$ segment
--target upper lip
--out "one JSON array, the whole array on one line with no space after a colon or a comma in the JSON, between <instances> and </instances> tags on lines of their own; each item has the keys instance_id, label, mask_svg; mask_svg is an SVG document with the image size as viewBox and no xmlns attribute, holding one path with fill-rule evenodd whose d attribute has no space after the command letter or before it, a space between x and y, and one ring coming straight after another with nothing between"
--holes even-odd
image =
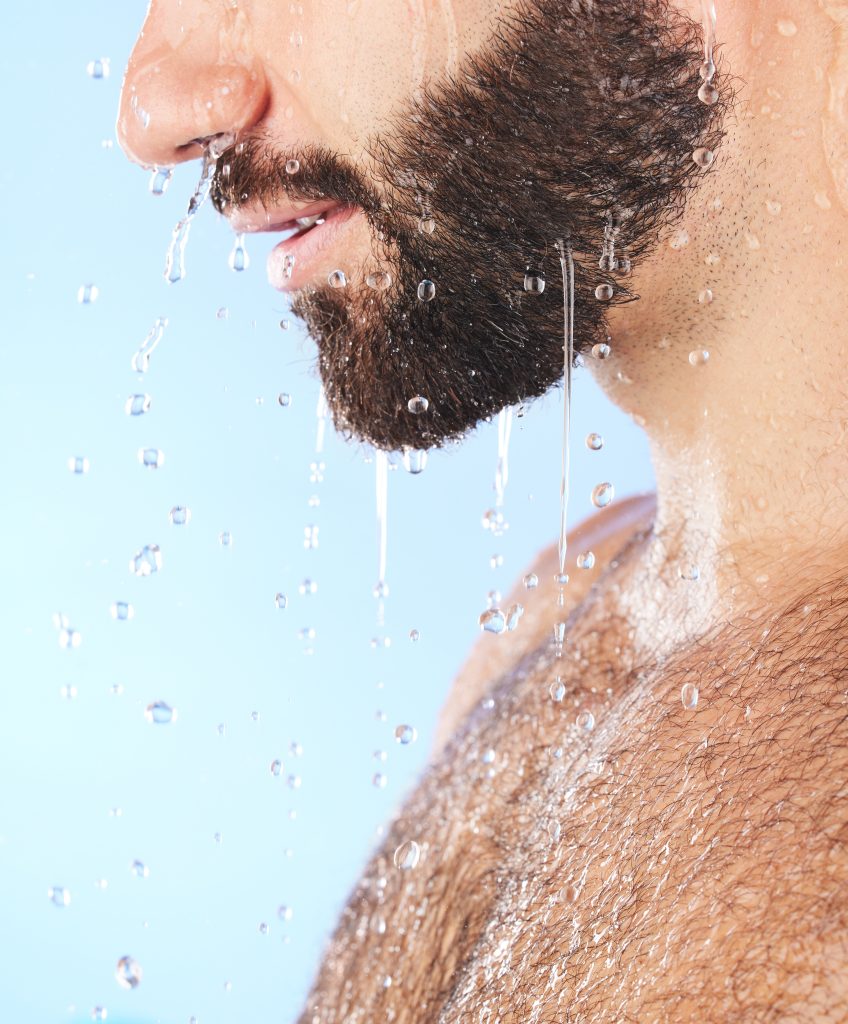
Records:
<instances>
[{"instance_id":1,"label":"upper lip","mask_svg":"<svg viewBox=\"0 0 848 1024\"><path fill-rule=\"evenodd\" d=\"M297 221L307 218L325 216L331 211L345 205L336 201L326 199L307 204L278 207L246 207L228 213L228 218L235 233L280 232L302 227Z\"/></svg>"}]
</instances>

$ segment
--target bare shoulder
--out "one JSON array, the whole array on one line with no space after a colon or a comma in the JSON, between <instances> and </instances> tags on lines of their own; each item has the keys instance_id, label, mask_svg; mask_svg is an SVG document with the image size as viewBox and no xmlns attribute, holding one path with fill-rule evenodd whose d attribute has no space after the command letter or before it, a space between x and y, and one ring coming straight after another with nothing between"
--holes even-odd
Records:
<instances>
[{"instance_id":1,"label":"bare shoulder","mask_svg":"<svg viewBox=\"0 0 848 1024\"><path fill-rule=\"evenodd\" d=\"M569 536L569 551L566 566L570 581L566 594L568 603L561 613L555 609L557 589L553 578L558 569L558 555L556 543L545 549L522 575L534 574L539 582L536 588L529 590L518 580L505 604L520 603L525 609L520 626L516 631L500 635L482 634L455 680L441 713L433 753L439 752L466 716L484 696L490 686L526 654L537 649L551 631L555 619L572 614L582 603L607 566L635 535L650 527L655 515L656 503L654 495L648 494L624 499L583 521ZM589 551L595 555L592 568L577 568L576 556Z\"/></svg>"}]
</instances>

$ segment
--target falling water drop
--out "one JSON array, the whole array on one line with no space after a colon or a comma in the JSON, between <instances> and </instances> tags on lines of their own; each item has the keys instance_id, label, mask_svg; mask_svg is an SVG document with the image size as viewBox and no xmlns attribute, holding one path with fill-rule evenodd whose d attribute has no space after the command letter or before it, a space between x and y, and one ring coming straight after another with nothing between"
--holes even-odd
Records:
<instances>
[{"instance_id":1,"label":"falling water drop","mask_svg":"<svg viewBox=\"0 0 848 1024\"><path fill-rule=\"evenodd\" d=\"M164 275L169 284L177 283L185 277L185 251L193 219L208 199L215 170L217 158L232 141L232 136L218 136L211 140L205 149L200 178L188 204L186 214L174 227L166 255Z\"/></svg>"},{"instance_id":2,"label":"falling water drop","mask_svg":"<svg viewBox=\"0 0 848 1024\"><path fill-rule=\"evenodd\" d=\"M684 708L688 710L694 710L697 706L699 698L699 692L697 687L691 683L685 683L681 689L681 700Z\"/></svg>"},{"instance_id":3,"label":"falling water drop","mask_svg":"<svg viewBox=\"0 0 848 1024\"><path fill-rule=\"evenodd\" d=\"M271 775L275 777L280 777L284 770L283 761L276 759L270 762L269 770Z\"/></svg>"},{"instance_id":4,"label":"falling water drop","mask_svg":"<svg viewBox=\"0 0 848 1024\"><path fill-rule=\"evenodd\" d=\"M127 398L125 405L125 411L127 415L135 417L146 414L149 410L153 401L150 396L146 394L133 394Z\"/></svg>"},{"instance_id":5,"label":"falling water drop","mask_svg":"<svg viewBox=\"0 0 848 1024\"><path fill-rule=\"evenodd\" d=\"M424 279L419 284L417 288L417 296L420 301L425 302L430 302L435 297L436 291L436 287L435 283L428 279Z\"/></svg>"},{"instance_id":6,"label":"falling water drop","mask_svg":"<svg viewBox=\"0 0 848 1024\"><path fill-rule=\"evenodd\" d=\"M97 301L99 294L99 290L97 286L91 283L82 285L78 290L77 295L78 302L83 305L90 305Z\"/></svg>"},{"instance_id":7,"label":"falling water drop","mask_svg":"<svg viewBox=\"0 0 848 1024\"><path fill-rule=\"evenodd\" d=\"M401 724L396 727L394 733L396 741L400 744L405 746L414 743L417 739L417 731L413 726L406 724Z\"/></svg>"},{"instance_id":8,"label":"falling water drop","mask_svg":"<svg viewBox=\"0 0 848 1024\"><path fill-rule=\"evenodd\" d=\"M232 547L234 541L232 534L229 530L223 530L218 534L218 539L221 546L227 548Z\"/></svg>"},{"instance_id":9,"label":"falling water drop","mask_svg":"<svg viewBox=\"0 0 848 1024\"><path fill-rule=\"evenodd\" d=\"M160 342L168 323L167 317L159 317L133 356L131 362L131 367L134 372L142 374L147 372L152 354Z\"/></svg>"},{"instance_id":10,"label":"falling water drop","mask_svg":"<svg viewBox=\"0 0 848 1024\"><path fill-rule=\"evenodd\" d=\"M290 394L282 392L278 394L277 399L278 405L284 408L286 408L290 406L292 402L292 398Z\"/></svg>"},{"instance_id":11,"label":"falling water drop","mask_svg":"<svg viewBox=\"0 0 848 1024\"><path fill-rule=\"evenodd\" d=\"M423 472L426 467L428 454L426 450L406 448L403 452L402 461L403 465L407 472L413 475L417 475Z\"/></svg>"},{"instance_id":12,"label":"falling water drop","mask_svg":"<svg viewBox=\"0 0 848 1024\"><path fill-rule=\"evenodd\" d=\"M158 545L153 544L142 547L133 557L130 562L130 571L140 577L147 577L159 571L162 565L162 556Z\"/></svg>"},{"instance_id":13,"label":"falling water drop","mask_svg":"<svg viewBox=\"0 0 848 1024\"><path fill-rule=\"evenodd\" d=\"M71 895L68 889L58 886L53 886L48 889L47 895L50 901L57 907L66 907L70 905L71 901Z\"/></svg>"},{"instance_id":14,"label":"falling water drop","mask_svg":"<svg viewBox=\"0 0 848 1024\"><path fill-rule=\"evenodd\" d=\"M185 506L173 506L169 513L169 520L172 525L180 526L189 524L191 517L191 510Z\"/></svg>"},{"instance_id":15,"label":"falling water drop","mask_svg":"<svg viewBox=\"0 0 848 1024\"><path fill-rule=\"evenodd\" d=\"M277 592L274 599L275 607L279 610L285 610L288 603L288 599L286 595L281 592Z\"/></svg>"},{"instance_id":16,"label":"falling water drop","mask_svg":"<svg viewBox=\"0 0 848 1024\"><path fill-rule=\"evenodd\" d=\"M388 781L387 777L384 773L378 772L372 776L372 785L376 788L382 789L386 788Z\"/></svg>"},{"instance_id":17,"label":"falling water drop","mask_svg":"<svg viewBox=\"0 0 848 1024\"><path fill-rule=\"evenodd\" d=\"M93 79L100 80L108 78L110 74L110 58L101 57L103 58L94 59L89 62L86 67L87 74Z\"/></svg>"},{"instance_id":18,"label":"falling water drop","mask_svg":"<svg viewBox=\"0 0 848 1024\"><path fill-rule=\"evenodd\" d=\"M76 456L74 457L70 457L67 464L70 471L76 475L83 475L89 472L90 463L87 458L80 456Z\"/></svg>"},{"instance_id":19,"label":"falling water drop","mask_svg":"<svg viewBox=\"0 0 848 1024\"><path fill-rule=\"evenodd\" d=\"M145 467L149 469L158 469L164 464L165 456L161 450L153 448L144 448L138 450L138 461Z\"/></svg>"},{"instance_id":20,"label":"falling water drop","mask_svg":"<svg viewBox=\"0 0 848 1024\"><path fill-rule=\"evenodd\" d=\"M173 172L173 167L167 167L163 168L157 168L152 172L148 187L151 194L155 196L160 196L164 195L168 188L172 178Z\"/></svg>"},{"instance_id":21,"label":"falling water drop","mask_svg":"<svg viewBox=\"0 0 848 1024\"><path fill-rule=\"evenodd\" d=\"M534 294L542 294L545 289L545 276L542 272L528 268L524 277L524 290L529 293Z\"/></svg>"},{"instance_id":22,"label":"falling water drop","mask_svg":"<svg viewBox=\"0 0 848 1024\"><path fill-rule=\"evenodd\" d=\"M402 843L395 850L393 859L395 866L399 869L404 871L413 869L419 864L421 850L419 845L416 841L410 840Z\"/></svg>"},{"instance_id":23,"label":"falling water drop","mask_svg":"<svg viewBox=\"0 0 848 1024\"><path fill-rule=\"evenodd\" d=\"M110 608L110 613L113 619L120 621L127 621L133 619L135 612L133 606L127 602L123 601L117 601L112 604Z\"/></svg>"},{"instance_id":24,"label":"falling water drop","mask_svg":"<svg viewBox=\"0 0 848 1024\"><path fill-rule=\"evenodd\" d=\"M409 632L409 638L411 642L415 643L419 641L421 633L418 629L413 628Z\"/></svg>"},{"instance_id":25,"label":"falling water drop","mask_svg":"<svg viewBox=\"0 0 848 1024\"><path fill-rule=\"evenodd\" d=\"M159 725L173 723L177 718L177 711L165 702L161 701L156 701L147 706L145 710L145 717L148 723Z\"/></svg>"},{"instance_id":26,"label":"falling water drop","mask_svg":"<svg viewBox=\"0 0 848 1024\"><path fill-rule=\"evenodd\" d=\"M115 976L118 982L122 987L129 990L137 988L141 981L143 972L139 964L131 956L125 956L120 958L116 966Z\"/></svg>"},{"instance_id":27,"label":"falling water drop","mask_svg":"<svg viewBox=\"0 0 848 1024\"><path fill-rule=\"evenodd\" d=\"M242 233L236 236L233 247L230 253L228 262L231 270L235 272L242 272L249 267L249 257L245 247L244 234Z\"/></svg>"},{"instance_id":28,"label":"falling water drop","mask_svg":"<svg viewBox=\"0 0 848 1024\"><path fill-rule=\"evenodd\" d=\"M585 441L587 448L592 451L600 451L604 446L604 439L602 435L595 432L587 434Z\"/></svg>"},{"instance_id":29,"label":"falling water drop","mask_svg":"<svg viewBox=\"0 0 848 1024\"><path fill-rule=\"evenodd\" d=\"M149 867L139 860L135 858L130 865L130 871L133 876L144 879L149 878L150 872Z\"/></svg>"},{"instance_id":30,"label":"falling water drop","mask_svg":"<svg viewBox=\"0 0 848 1024\"><path fill-rule=\"evenodd\" d=\"M340 289L346 287L347 281L344 272L340 270L334 270L328 276L328 284L335 289Z\"/></svg>"},{"instance_id":31,"label":"falling water drop","mask_svg":"<svg viewBox=\"0 0 848 1024\"><path fill-rule=\"evenodd\" d=\"M108 1012L106 1008L101 1006L96 1006L91 1010L90 1017L93 1022L105 1022L108 1018Z\"/></svg>"},{"instance_id":32,"label":"falling water drop","mask_svg":"<svg viewBox=\"0 0 848 1024\"><path fill-rule=\"evenodd\" d=\"M608 506L612 501L614 497L614 485L608 482L597 484L591 494L591 502L598 508L603 508Z\"/></svg>"}]
</instances>

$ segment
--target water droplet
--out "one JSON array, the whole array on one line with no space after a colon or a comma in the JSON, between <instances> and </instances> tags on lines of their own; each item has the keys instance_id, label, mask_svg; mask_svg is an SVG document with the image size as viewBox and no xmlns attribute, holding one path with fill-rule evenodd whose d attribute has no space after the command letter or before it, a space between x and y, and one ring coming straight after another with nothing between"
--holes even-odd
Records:
<instances>
[{"instance_id":1,"label":"water droplet","mask_svg":"<svg viewBox=\"0 0 848 1024\"><path fill-rule=\"evenodd\" d=\"M607 301L613 298L614 292L613 286L604 283L597 286L594 293L596 298L601 301Z\"/></svg>"},{"instance_id":2,"label":"water droplet","mask_svg":"<svg viewBox=\"0 0 848 1024\"><path fill-rule=\"evenodd\" d=\"M148 188L150 193L155 196L160 196L164 195L168 188L172 178L173 172L173 167L166 167L164 168L156 168L152 173L149 182Z\"/></svg>"},{"instance_id":3,"label":"water droplet","mask_svg":"<svg viewBox=\"0 0 848 1024\"><path fill-rule=\"evenodd\" d=\"M134 372L142 374L148 372L151 355L159 343L168 324L167 318L161 317L156 319L155 323L133 356L131 362L131 367Z\"/></svg>"},{"instance_id":4,"label":"water droplet","mask_svg":"<svg viewBox=\"0 0 848 1024\"><path fill-rule=\"evenodd\" d=\"M293 910L290 906L282 905L278 909L278 918L285 922L291 921L293 917Z\"/></svg>"},{"instance_id":5,"label":"water droplet","mask_svg":"<svg viewBox=\"0 0 848 1024\"><path fill-rule=\"evenodd\" d=\"M376 788L382 789L386 788L388 780L386 775L378 772L373 775L372 780L372 785Z\"/></svg>"},{"instance_id":6,"label":"water droplet","mask_svg":"<svg viewBox=\"0 0 848 1024\"><path fill-rule=\"evenodd\" d=\"M290 159L286 161L285 168L286 173L290 175L294 175L298 173L300 169L300 162L296 159Z\"/></svg>"},{"instance_id":7,"label":"water droplet","mask_svg":"<svg viewBox=\"0 0 848 1024\"><path fill-rule=\"evenodd\" d=\"M524 290L529 293L534 294L541 294L545 291L545 275L540 271L528 269L524 277Z\"/></svg>"},{"instance_id":8,"label":"water droplet","mask_svg":"<svg viewBox=\"0 0 848 1024\"><path fill-rule=\"evenodd\" d=\"M149 576L159 571L162 565L162 558L160 549L158 545L146 545L137 552L130 561L130 571L140 577L144 577Z\"/></svg>"},{"instance_id":9,"label":"water droplet","mask_svg":"<svg viewBox=\"0 0 848 1024\"><path fill-rule=\"evenodd\" d=\"M548 823L547 830L551 840L556 843L560 841L562 831L560 822L552 818Z\"/></svg>"},{"instance_id":10,"label":"water droplet","mask_svg":"<svg viewBox=\"0 0 848 1024\"><path fill-rule=\"evenodd\" d=\"M270 771L271 775L275 777L279 777L282 773L284 769L283 763L280 759L276 759L270 762Z\"/></svg>"},{"instance_id":11,"label":"water droplet","mask_svg":"<svg viewBox=\"0 0 848 1024\"><path fill-rule=\"evenodd\" d=\"M597 485L593 490L591 494L591 500L594 505L599 508L603 508L609 505L614 497L614 485L608 482L604 482Z\"/></svg>"},{"instance_id":12,"label":"water droplet","mask_svg":"<svg viewBox=\"0 0 848 1024\"><path fill-rule=\"evenodd\" d=\"M563 587L567 586L569 582L569 578L568 574L562 573L556 573L553 578L555 585L559 587Z\"/></svg>"},{"instance_id":13,"label":"water droplet","mask_svg":"<svg viewBox=\"0 0 848 1024\"><path fill-rule=\"evenodd\" d=\"M513 631L518 627L520 620L524 613L524 607L517 603L510 606L506 615L506 630Z\"/></svg>"},{"instance_id":14,"label":"water droplet","mask_svg":"<svg viewBox=\"0 0 848 1024\"><path fill-rule=\"evenodd\" d=\"M290 326L290 321L287 319L283 319L279 322L279 326L281 330L285 331L289 330Z\"/></svg>"},{"instance_id":15,"label":"water droplet","mask_svg":"<svg viewBox=\"0 0 848 1024\"><path fill-rule=\"evenodd\" d=\"M172 525L179 526L186 525L190 522L192 513L188 507L178 505L171 508L169 515L169 520Z\"/></svg>"},{"instance_id":16,"label":"water droplet","mask_svg":"<svg viewBox=\"0 0 848 1024\"><path fill-rule=\"evenodd\" d=\"M564 698L566 691L564 683L558 678L550 685L549 692L552 699L557 703L561 702Z\"/></svg>"},{"instance_id":17,"label":"water droplet","mask_svg":"<svg viewBox=\"0 0 848 1024\"><path fill-rule=\"evenodd\" d=\"M318 535L319 531L319 526L312 524L304 527L304 540L303 545L305 549L310 550L317 549L319 545Z\"/></svg>"},{"instance_id":18,"label":"water droplet","mask_svg":"<svg viewBox=\"0 0 848 1024\"><path fill-rule=\"evenodd\" d=\"M284 408L286 408L290 406L292 402L292 398L290 394L282 392L278 394L277 399L278 405Z\"/></svg>"},{"instance_id":19,"label":"water droplet","mask_svg":"<svg viewBox=\"0 0 848 1024\"><path fill-rule=\"evenodd\" d=\"M288 602L287 596L279 591L275 596L274 600L276 608L280 610L285 610L287 606Z\"/></svg>"},{"instance_id":20,"label":"water droplet","mask_svg":"<svg viewBox=\"0 0 848 1024\"><path fill-rule=\"evenodd\" d=\"M140 966L134 959L129 956L124 956L118 961L115 973L116 979L122 987L129 990L137 988L141 981L143 972Z\"/></svg>"},{"instance_id":21,"label":"water droplet","mask_svg":"<svg viewBox=\"0 0 848 1024\"><path fill-rule=\"evenodd\" d=\"M90 465L88 458L77 456L68 458L68 467L71 472L77 475L81 475L85 474L89 471Z\"/></svg>"},{"instance_id":22,"label":"water droplet","mask_svg":"<svg viewBox=\"0 0 848 1024\"><path fill-rule=\"evenodd\" d=\"M296 47L301 47L303 43L303 38L302 34L298 31L293 31L290 35L290 44Z\"/></svg>"},{"instance_id":23,"label":"water droplet","mask_svg":"<svg viewBox=\"0 0 848 1024\"><path fill-rule=\"evenodd\" d=\"M534 573L529 573L523 577L523 584L525 588L529 590L537 588L539 583L539 577Z\"/></svg>"},{"instance_id":24,"label":"water droplet","mask_svg":"<svg viewBox=\"0 0 848 1024\"><path fill-rule=\"evenodd\" d=\"M419 284L417 290L417 296L420 301L427 302L432 301L436 293L436 285L430 279L424 279Z\"/></svg>"},{"instance_id":25,"label":"water droplet","mask_svg":"<svg viewBox=\"0 0 848 1024\"><path fill-rule=\"evenodd\" d=\"M141 861L135 858L130 865L130 872L136 877L144 879L148 878L150 873L149 868Z\"/></svg>"},{"instance_id":26,"label":"water droplet","mask_svg":"<svg viewBox=\"0 0 848 1024\"><path fill-rule=\"evenodd\" d=\"M145 710L145 717L149 724L169 724L177 720L177 711L166 703L162 701L156 701L147 706Z\"/></svg>"},{"instance_id":27,"label":"water droplet","mask_svg":"<svg viewBox=\"0 0 848 1024\"><path fill-rule=\"evenodd\" d=\"M782 211L782 205L779 201L770 200L766 202L766 207L769 213L773 215L777 215Z\"/></svg>"},{"instance_id":28,"label":"water droplet","mask_svg":"<svg viewBox=\"0 0 848 1024\"><path fill-rule=\"evenodd\" d=\"M420 638L420 633L418 629L412 628L409 633L409 638L411 642L416 643Z\"/></svg>"},{"instance_id":29,"label":"water droplet","mask_svg":"<svg viewBox=\"0 0 848 1024\"><path fill-rule=\"evenodd\" d=\"M408 745L414 743L417 739L417 731L413 726L406 724L400 724L395 728L394 733L397 742L403 745Z\"/></svg>"},{"instance_id":30,"label":"water droplet","mask_svg":"<svg viewBox=\"0 0 848 1024\"><path fill-rule=\"evenodd\" d=\"M679 566L679 574L681 579L691 581L698 581L700 578L700 570L698 565L693 563L686 563Z\"/></svg>"},{"instance_id":31,"label":"water droplet","mask_svg":"<svg viewBox=\"0 0 848 1024\"><path fill-rule=\"evenodd\" d=\"M108 1012L105 1007L95 1006L91 1011L90 1016L92 1021L97 1022L102 1022L108 1020Z\"/></svg>"},{"instance_id":32,"label":"water droplet","mask_svg":"<svg viewBox=\"0 0 848 1024\"><path fill-rule=\"evenodd\" d=\"M47 894L50 901L57 907L66 907L70 905L71 901L71 895L68 889L58 886L49 887Z\"/></svg>"},{"instance_id":33,"label":"water droplet","mask_svg":"<svg viewBox=\"0 0 848 1024\"><path fill-rule=\"evenodd\" d=\"M691 350L688 356L688 360L693 367L705 365L708 361L710 357L709 351L701 349Z\"/></svg>"},{"instance_id":34,"label":"water droplet","mask_svg":"<svg viewBox=\"0 0 848 1024\"><path fill-rule=\"evenodd\" d=\"M593 431L586 436L585 443L587 448L592 451L600 451L604 446L604 439L602 435Z\"/></svg>"},{"instance_id":35,"label":"water droplet","mask_svg":"<svg viewBox=\"0 0 848 1024\"><path fill-rule=\"evenodd\" d=\"M408 400L407 407L409 412L416 415L424 413L429 409L429 401L425 396L417 395Z\"/></svg>"},{"instance_id":36,"label":"water droplet","mask_svg":"<svg viewBox=\"0 0 848 1024\"><path fill-rule=\"evenodd\" d=\"M403 453L402 462L404 467L411 475L417 475L423 472L427 465L428 454L426 450L412 449L406 448Z\"/></svg>"},{"instance_id":37,"label":"water droplet","mask_svg":"<svg viewBox=\"0 0 848 1024\"><path fill-rule=\"evenodd\" d=\"M668 245L673 250L678 251L688 246L690 239L687 231L681 228L674 231L669 240Z\"/></svg>"},{"instance_id":38,"label":"water droplet","mask_svg":"<svg viewBox=\"0 0 848 1024\"><path fill-rule=\"evenodd\" d=\"M307 578L302 581L298 588L301 595L313 595L317 592L318 586L317 582Z\"/></svg>"},{"instance_id":39,"label":"water droplet","mask_svg":"<svg viewBox=\"0 0 848 1024\"><path fill-rule=\"evenodd\" d=\"M221 546L228 548L234 544L233 537L230 531L224 530L219 533L218 539Z\"/></svg>"},{"instance_id":40,"label":"water droplet","mask_svg":"<svg viewBox=\"0 0 848 1024\"><path fill-rule=\"evenodd\" d=\"M581 569L590 570L595 567L595 556L593 552L589 551L584 553L579 554L576 561L577 567Z\"/></svg>"},{"instance_id":41,"label":"water droplet","mask_svg":"<svg viewBox=\"0 0 848 1024\"><path fill-rule=\"evenodd\" d=\"M151 397L146 394L134 394L129 396L125 404L125 410L126 414L133 417L143 415L147 413L151 407L152 401Z\"/></svg>"},{"instance_id":42,"label":"water droplet","mask_svg":"<svg viewBox=\"0 0 848 1024\"><path fill-rule=\"evenodd\" d=\"M335 270L328 275L328 284L333 288L340 289L346 287L347 282L344 272L340 270Z\"/></svg>"},{"instance_id":43,"label":"water droplet","mask_svg":"<svg viewBox=\"0 0 848 1024\"><path fill-rule=\"evenodd\" d=\"M706 105L712 106L717 103L719 96L718 91L711 81L704 81L699 88L697 94L699 100Z\"/></svg>"},{"instance_id":44,"label":"water droplet","mask_svg":"<svg viewBox=\"0 0 848 1024\"><path fill-rule=\"evenodd\" d=\"M684 708L691 711L697 707L699 696L698 688L693 683L685 683L681 689L681 700Z\"/></svg>"},{"instance_id":45,"label":"water droplet","mask_svg":"<svg viewBox=\"0 0 848 1024\"><path fill-rule=\"evenodd\" d=\"M694 150L692 154L692 158L695 164L702 168L708 168L714 161L714 152L704 147L699 147Z\"/></svg>"},{"instance_id":46,"label":"water droplet","mask_svg":"<svg viewBox=\"0 0 848 1024\"><path fill-rule=\"evenodd\" d=\"M105 57L91 60L86 67L87 74L93 79L100 80L108 78L110 73L110 59Z\"/></svg>"},{"instance_id":47,"label":"water droplet","mask_svg":"<svg viewBox=\"0 0 848 1024\"><path fill-rule=\"evenodd\" d=\"M302 777L296 774L291 774L287 777L286 784L292 790L299 790L302 785Z\"/></svg>"},{"instance_id":48,"label":"water droplet","mask_svg":"<svg viewBox=\"0 0 848 1024\"><path fill-rule=\"evenodd\" d=\"M217 309L216 314L216 318L220 320L225 320L229 318L229 310L227 306L222 306Z\"/></svg>"},{"instance_id":49,"label":"water droplet","mask_svg":"<svg viewBox=\"0 0 848 1024\"><path fill-rule=\"evenodd\" d=\"M592 355L595 359L602 360L608 359L612 351L609 344L605 343L597 343L592 346Z\"/></svg>"},{"instance_id":50,"label":"water droplet","mask_svg":"<svg viewBox=\"0 0 848 1024\"><path fill-rule=\"evenodd\" d=\"M265 922L261 922L258 927L259 933L263 935L268 935L270 931L270 926Z\"/></svg>"},{"instance_id":51,"label":"water droplet","mask_svg":"<svg viewBox=\"0 0 848 1024\"><path fill-rule=\"evenodd\" d=\"M620 276L628 276L632 270L632 263L628 256L620 256L617 260L613 271Z\"/></svg>"},{"instance_id":52,"label":"water droplet","mask_svg":"<svg viewBox=\"0 0 848 1024\"><path fill-rule=\"evenodd\" d=\"M713 302L714 295L711 289L704 289L699 293L698 298L698 302L701 304L709 304Z\"/></svg>"},{"instance_id":53,"label":"water droplet","mask_svg":"<svg viewBox=\"0 0 848 1024\"><path fill-rule=\"evenodd\" d=\"M496 589L491 589L487 595L487 608L493 608L497 606L501 600L501 595L500 591Z\"/></svg>"},{"instance_id":54,"label":"water droplet","mask_svg":"<svg viewBox=\"0 0 848 1024\"><path fill-rule=\"evenodd\" d=\"M125 601L119 601L112 604L110 610L112 618L119 621L127 621L133 618L135 613L133 606Z\"/></svg>"},{"instance_id":55,"label":"water droplet","mask_svg":"<svg viewBox=\"0 0 848 1024\"><path fill-rule=\"evenodd\" d=\"M428 217L424 217L419 220L418 225L418 229L420 233L430 235L434 232L436 226L434 218Z\"/></svg>"},{"instance_id":56,"label":"water droplet","mask_svg":"<svg viewBox=\"0 0 848 1024\"><path fill-rule=\"evenodd\" d=\"M65 684L60 689L60 696L67 700L74 700L78 695L78 688L71 684Z\"/></svg>"},{"instance_id":57,"label":"water droplet","mask_svg":"<svg viewBox=\"0 0 848 1024\"><path fill-rule=\"evenodd\" d=\"M413 869L419 864L421 850L417 842L410 840L402 843L396 848L393 859L395 866L399 869L404 871Z\"/></svg>"},{"instance_id":58,"label":"water droplet","mask_svg":"<svg viewBox=\"0 0 848 1024\"><path fill-rule=\"evenodd\" d=\"M777 30L783 37L793 37L797 32L797 26L791 19L779 19L776 24Z\"/></svg>"},{"instance_id":59,"label":"water droplet","mask_svg":"<svg viewBox=\"0 0 848 1024\"><path fill-rule=\"evenodd\" d=\"M703 81L710 81L714 78L716 71L716 66L713 60L703 61L699 70L699 75Z\"/></svg>"},{"instance_id":60,"label":"water droplet","mask_svg":"<svg viewBox=\"0 0 848 1024\"><path fill-rule=\"evenodd\" d=\"M283 275L285 279L290 279L292 276L295 263L295 256L288 253L284 255L283 270Z\"/></svg>"},{"instance_id":61,"label":"water droplet","mask_svg":"<svg viewBox=\"0 0 848 1024\"><path fill-rule=\"evenodd\" d=\"M85 305L90 305L97 301L99 294L99 290L97 286L93 284L84 284L78 289L77 298L79 303Z\"/></svg>"},{"instance_id":62,"label":"water droplet","mask_svg":"<svg viewBox=\"0 0 848 1024\"><path fill-rule=\"evenodd\" d=\"M373 290L384 291L388 289L392 283L392 278L390 273L386 272L376 272L366 275L366 285Z\"/></svg>"},{"instance_id":63,"label":"water droplet","mask_svg":"<svg viewBox=\"0 0 848 1024\"><path fill-rule=\"evenodd\" d=\"M508 530L509 526L502 512L498 509L488 509L483 515L481 521L483 528L488 530L496 537L500 537Z\"/></svg>"},{"instance_id":64,"label":"water droplet","mask_svg":"<svg viewBox=\"0 0 848 1024\"><path fill-rule=\"evenodd\" d=\"M241 272L245 270L249 267L249 258L244 241L244 234L238 234L235 239L233 248L230 253L228 262L231 270L235 272Z\"/></svg>"},{"instance_id":65,"label":"water droplet","mask_svg":"<svg viewBox=\"0 0 848 1024\"><path fill-rule=\"evenodd\" d=\"M586 731L591 731L595 725L595 718L591 711L584 710L577 714L576 724L579 729Z\"/></svg>"},{"instance_id":66,"label":"water droplet","mask_svg":"<svg viewBox=\"0 0 848 1024\"><path fill-rule=\"evenodd\" d=\"M495 569L499 568L503 565L504 559L502 554L496 553L491 556L489 560L490 568Z\"/></svg>"},{"instance_id":67,"label":"water droplet","mask_svg":"<svg viewBox=\"0 0 848 1024\"><path fill-rule=\"evenodd\" d=\"M490 633L501 634L506 631L506 620L502 611L498 608L490 608L479 615L478 622L482 630Z\"/></svg>"},{"instance_id":68,"label":"water droplet","mask_svg":"<svg viewBox=\"0 0 848 1024\"><path fill-rule=\"evenodd\" d=\"M372 589L372 593L375 599L381 600L387 598L390 592L390 588L385 580L379 580Z\"/></svg>"},{"instance_id":69,"label":"water droplet","mask_svg":"<svg viewBox=\"0 0 848 1024\"><path fill-rule=\"evenodd\" d=\"M164 464L165 456L161 450L153 448L138 449L138 461L147 468L152 469L158 469Z\"/></svg>"}]
</instances>

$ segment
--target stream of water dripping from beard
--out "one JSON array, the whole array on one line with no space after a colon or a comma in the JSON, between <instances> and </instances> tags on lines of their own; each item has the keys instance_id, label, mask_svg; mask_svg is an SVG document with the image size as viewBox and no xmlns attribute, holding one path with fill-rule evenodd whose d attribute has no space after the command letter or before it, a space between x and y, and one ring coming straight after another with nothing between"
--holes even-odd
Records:
<instances>
[{"instance_id":1,"label":"stream of water dripping from beard","mask_svg":"<svg viewBox=\"0 0 848 1024\"><path fill-rule=\"evenodd\" d=\"M387 561L387 501L388 479L388 454L384 451L378 450L375 455L376 501L376 512L378 543L378 577L374 592L378 599L377 624L381 627L385 624L384 605L384 600L388 592L386 583Z\"/></svg>"},{"instance_id":2,"label":"stream of water dripping from beard","mask_svg":"<svg viewBox=\"0 0 848 1024\"><path fill-rule=\"evenodd\" d=\"M560 521L558 545L559 567L559 576L564 578L567 549L567 516L570 486L571 424L572 390L572 373L574 349L574 264L570 246L560 239L556 244L560 254L563 290L564 324L564 385L565 389L562 446L560 500Z\"/></svg>"}]
</instances>

